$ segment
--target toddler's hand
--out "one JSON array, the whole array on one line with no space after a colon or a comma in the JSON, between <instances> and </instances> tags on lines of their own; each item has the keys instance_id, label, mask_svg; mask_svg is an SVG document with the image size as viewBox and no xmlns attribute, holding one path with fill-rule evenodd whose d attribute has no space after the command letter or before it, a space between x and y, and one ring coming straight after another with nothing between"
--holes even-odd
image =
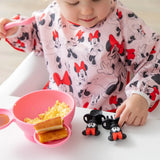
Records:
<instances>
[{"instance_id":1,"label":"toddler's hand","mask_svg":"<svg viewBox=\"0 0 160 160\"><path fill-rule=\"evenodd\" d=\"M118 108L116 112L116 114L115 118L120 117L119 124L120 127L125 123L129 125L139 126L140 125L144 125L147 119L148 113L148 104L146 100L146 99L141 96L137 94L133 94L133 95L123 102Z\"/></svg>"},{"instance_id":2,"label":"toddler's hand","mask_svg":"<svg viewBox=\"0 0 160 160\"><path fill-rule=\"evenodd\" d=\"M16 33L18 29L18 27L14 27L10 29L6 30L5 29L5 25L10 22L12 22L12 21L6 18L1 18L0 21L0 39L3 38L5 38L12 35Z\"/></svg>"}]
</instances>

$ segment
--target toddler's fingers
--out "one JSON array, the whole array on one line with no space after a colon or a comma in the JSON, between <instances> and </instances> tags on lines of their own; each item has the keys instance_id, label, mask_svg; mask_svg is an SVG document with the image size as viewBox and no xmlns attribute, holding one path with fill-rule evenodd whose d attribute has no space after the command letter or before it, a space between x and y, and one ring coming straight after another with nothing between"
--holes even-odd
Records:
<instances>
[{"instance_id":1,"label":"toddler's fingers","mask_svg":"<svg viewBox=\"0 0 160 160\"><path fill-rule=\"evenodd\" d=\"M0 33L0 39L3 38L4 38L6 37L7 36L2 33Z\"/></svg>"},{"instance_id":2,"label":"toddler's fingers","mask_svg":"<svg viewBox=\"0 0 160 160\"><path fill-rule=\"evenodd\" d=\"M120 116L125 108L125 105L123 104L117 108L115 118L121 117Z\"/></svg>"},{"instance_id":3,"label":"toddler's fingers","mask_svg":"<svg viewBox=\"0 0 160 160\"><path fill-rule=\"evenodd\" d=\"M6 37L9 36L10 36L16 33L18 29L18 27L14 27L8 30L7 31Z\"/></svg>"},{"instance_id":4,"label":"toddler's fingers","mask_svg":"<svg viewBox=\"0 0 160 160\"><path fill-rule=\"evenodd\" d=\"M3 28L5 27L0 27L0 34L5 35L7 34L7 31Z\"/></svg>"},{"instance_id":5,"label":"toddler's fingers","mask_svg":"<svg viewBox=\"0 0 160 160\"><path fill-rule=\"evenodd\" d=\"M10 20L5 18L1 18L0 21L0 33L1 33L6 37L8 33L8 30L5 30L5 25L9 23L9 22L13 22Z\"/></svg>"},{"instance_id":6,"label":"toddler's fingers","mask_svg":"<svg viewBox=\"0 0 160 160\"><path fill-rule=\"evenodd\" d=\"M141 121L140 125L144 125L145 124L147 120L147 116L144 116Z\"/></svg>"},{"instance_id":7,"label":"toddler's fingers","mask_svg":"<svg viewBox=\"0 0 160 160\"><path fill-rule=\"evenodd\" d=\"M132 125L133 124L134 126L134 121L139 118L134 114L131 112L130 113L128 116L128 120L127 118L126 122L128 125Z\"/></svg>"},{"instance_id":8,"label":"toddler's fingers","mask_svg":"<svg viewBox=\"0 0 160 160\"><path fill-rule=\"evenodd\" d=\"M143 118L136 117L133 123L134 126L137 126L141 125L142 119Z\"/></svg>"},{"instance_id":9,"label":"toddler's fingers","mask_svg":"<svg viewBox=\"0 0 160 160\"><path fill-rule=\"evenodd\" d=\"M7 22L8 21L2 20L0 20L0 32L4 34L6 34L6 31L4 27Z\"/></svg>"},{"instance_id":10,"label":"toddler's fingers","mask_svg":"<svg viewBox=\"0 0 160 160\"><path fill-rule=\"evenodd\" d=\"M126 121L127 121L130 114L128 111L124 110L120 116L120 118L118 124L121 128L122 127Z\"/></svg>"}]
</instances>

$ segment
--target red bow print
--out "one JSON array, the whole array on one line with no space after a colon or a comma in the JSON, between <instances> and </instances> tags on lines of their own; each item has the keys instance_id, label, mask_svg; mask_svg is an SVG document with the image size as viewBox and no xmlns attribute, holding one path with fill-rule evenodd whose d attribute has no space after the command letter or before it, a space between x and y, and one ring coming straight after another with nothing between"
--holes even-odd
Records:
<instances>
[{"instance_id":1,"label":"red bow print","mask_svg":"<svg viewBox=\"0 0 160 160\"><path fill-rule=\"evenodd\" d=\"M155 46L154 46L150 54L155 54L156 53L155 48Z\"/></svg>"},{"instance_id":2,"label":"red bow print","mask_svg":"<svg viewBox=\"0 0 160 160\"><path fill-rule=\"evenodd\" d=\"M66 71L62 80L61 81L60 77L58 73L54 73L53 77L55 81L55 82L57 85L58 87L60 84L64 84L70 86L71 84L71 82L67 71Z\"/></svg>"},{"instance_id":3,"label":"red bow print","mask_svg":"<svg viewBox=\"0 0 160 160\"><path fill-rule=\"evenodd\" d=\"M52 32L54 39L55 41L56 39L56 38L60 37L58 36L58 32L56 30Z\"/></svg>"},{"instance_id":4,"label":"red bow print","mask_svg":"<svg viewBox=\"0 0 160 160\"><path fill-rule=\"evenodd\" d=\"M81 61L81 65L79 66L76 62L75 64L75 68L77 73L79 73L81 69L85 71L86 71L85 65L83 61Z\"/></svg>"},{"instance_id":5,"label":"red bow print","mask_svg":"<svg viewBox=\"0 0 160 160\"><path fill-rule=\"evenodd\" d=\"M109 104L117 104L117 96L111 96L109 100Z\"/></svg>"},{"instance_id":6,"label":"red bow print","mask_svg":"<svg viewBox=\"0 0 160 160\"><path fill-rule=\"evenodd\" d=\"M9 43L13 48L19 51L24 52L24 50L15 46L12 44L10 42L6 37L5 40L5 41Z\"/></svg>"},{"instance_id":7,"label":"red bow print","mask_svg":"<svg viewBox=\"0 0 160 160\"><path fill-rule=\"evenodd\" d=\"M17 42L19 45L20 43L20 46L24 48L25 46L25 44L18 39Z\"/></svg>"},{"instance_id":8,"label":"red bow print","mask_svg":"<svg viewBox=\"0 0 160 160\"><path fill-rule=\"evenodd\" d=\"M89 41L90 41L94 38L98 39L99 37L99 31L97 30L93 36L91 32L89 35Z\"/></svg>"},{"instance_id":9,"label":"red bow print","mask_svg":"<svg viewBox=\"0 0 160 160\"><path fill-rule=\"evenodd\" d=\"M157 88L155 87L153 87L154 91L151 93L150 94L152 100L154 101L156 97L156 94L159 95L159 92Z\"/></svg>"},{"instance_id":10,"label":"red bow print","mask_svg":"<svg viewBox=\"0 0 160 160\"><path fill-rule=\"evenodd\" d=\"M89 106L89 102L86 102L83 106L83 108L87 108Z\"/></svg>"},{"instance_id":11,"label":"red bow print","mask_svg":"<svg viewBox=\"0 0 160 160\"><path fill-rule=\"evenodd\" d=\"M134 55L135 49L129 49L127 50L126 48L126 52L129 54L127 54L127 58L128 60L136 58L135 57L135 53Z\"/></svg>"},{"instance_id":12,"label":"red bow print","mask_svg":"<svg viewBox=\"0 0 160 160\"><path fill-rule=\"evenodd\" d=\"M20 18L20 14L19 14L14 17L12 18L15 20L19 20Z\"/></svg>"},{"instance_id":13,"label":"red bow print","mask_svg":"<svg viewBox=\"0 0 160 160\"><path fill-rule=\"evenodd\" d=\"M123 40L120 45L119 42L115 39L113 35L111 35L110 34L109 39L111 46L111 51L115 45L118 47L120 55L121 54L123 53Z\"/></svg>"},{"instance_id":14,"label":"red bow print","mask_svg":"<svg viewBox=\"0 0 160 160\"><path fill-rule=\"evenodd\" d=\"M34 41L34 47L37 46L37 43L35 38Z\"/></svg>"},{"instance_id":15,"label":"red bow print","mask_svg":"<svg viewBox=\"0 0 160 160\"><path fill-rule=\"evenodd\" d=\"M40 22L42 20L45 15L45 13L43 13L40 18Z\"/></svg>"},{"instance_id":16,"label":"red bow print","mask_svg":"<svg viewBox=\"0 0 160 160\"><path fill-rule=\"evenodd\" d=\"M75 35L79 38L77 39L81 39L84 32L84 31L79 30L77 34Z\"/></svg>"},{"instance_id":17,"label":"red bow print","mask_svg":"<svg viewBox=\"0 0 160 160\"><path fill-rule=\"evenodd\" d=\"M143 34L145 35L146 34L144 30L142 25L140 25L140 28Z\"/></svg>"},{"instance_id":18,"label":"red bow print","mask_svg":"<svg viewBox=\"0 0 160 160\"><path fill-rule=\"evenodd\" d=\"M122 12L117 9L117 15L120 20L122 17Z\"/></svg>"}]
</instances>

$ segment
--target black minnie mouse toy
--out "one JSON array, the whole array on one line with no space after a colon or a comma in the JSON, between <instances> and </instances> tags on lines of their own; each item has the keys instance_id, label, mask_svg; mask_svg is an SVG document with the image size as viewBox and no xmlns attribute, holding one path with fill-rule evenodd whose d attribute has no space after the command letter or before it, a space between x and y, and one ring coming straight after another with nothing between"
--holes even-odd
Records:
<instances>
[{"instance_id":1,"label":"black minnie mouse toy","mask_svg":"<svg viewBox=\"0 0 160 160\"><path fill-rule=\"evenodd\" d=\"M102 111L100 110L92 110L90 113L90 114L83 115L85 116L83 118L84 120L87 124L86 130L82 131L82 134L85 135L90 135L97 136L101 133L100 132L98 129L98 125L103 123L101 122L106 118L104 117L106 116L102 115Z\"/></svg>"},{"instance_id":2,"label":"black minnie mouse toy","mask_svg":"<svg viewBox=\"0 0 160 160\"><path fill-rule=\"evenodd\" d=\"M125 139L127 137L126 134L124 134L118 124L119 118L113 119L112 115L110 119L108 115L106 118L102 123L103 128L108 129L106 130L110 130L110 137L109 135L108 140L113 141Z\"/></svg>"}]
</instances>

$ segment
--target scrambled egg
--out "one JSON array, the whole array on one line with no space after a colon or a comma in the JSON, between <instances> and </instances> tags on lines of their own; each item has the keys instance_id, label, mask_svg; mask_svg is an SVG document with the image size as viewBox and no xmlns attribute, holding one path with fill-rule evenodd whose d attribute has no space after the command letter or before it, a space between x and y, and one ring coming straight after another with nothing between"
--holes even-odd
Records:
<instances>
[{"instance_id":1,"label":"scrambled egg","mask_svg":"<svg viewBox=\"0 0 160 160\"><path fill-rule=\"evenodd\" d=\"M48 107L48 111L47 111L44 113L39 114L38 117L34 118L35 119L25 118L24 121L25 122L32 124L35 124L52 118L58 117L60 116L62 118L67 115L70 111L71 110L69 106L63 102L62 103L57 100L55 105L52 107Z\"/></svg>"}]
</instances>

